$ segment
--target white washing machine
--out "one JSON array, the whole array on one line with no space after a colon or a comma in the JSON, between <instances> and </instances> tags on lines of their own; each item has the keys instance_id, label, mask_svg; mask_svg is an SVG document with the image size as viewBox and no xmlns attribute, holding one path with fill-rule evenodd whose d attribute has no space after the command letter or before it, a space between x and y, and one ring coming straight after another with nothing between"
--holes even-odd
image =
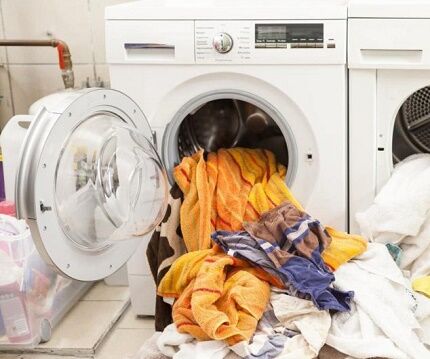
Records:
<instances>
[{"instance_id":1,"label":"white washing machine","mask_svg":"<svg viewBox=\"0 0 430 359\"><path fill-rule=\"evenodd\" d=\"M171 170L183 157L199 148L214 150L219 147L243 146L268 148L275 152L279 160L288 166L287 183L308 212L326 224L342 229L347 228L347 216L346 35L346 21L347 11L344 1L274 1L268 0L224 1L162 1L158 0L129 3L106 8L106 46L112 87L126 93L139 105L153 130L159 153L171 181ZM146 260L146 240L129 263L128 268L133 307L136 314L145 315L154 313L154 285Z\"/></svg>"},{"instance_id":2,"label":"white washing machine","mask_svg":"<svg viewBox=\"0 0 430 359\"><path fill-rule=\"evenodd\" d=\"M355 214L369 207L376 195L389 178L394 164L412 154L430 152L430 43L427 36L430 32L430 2L409 0L364 1L354 0L349 3L348 36L349 98L350 184L350 230L357 233L359 229L355 219Z\"/></svg>"}]
</instances>

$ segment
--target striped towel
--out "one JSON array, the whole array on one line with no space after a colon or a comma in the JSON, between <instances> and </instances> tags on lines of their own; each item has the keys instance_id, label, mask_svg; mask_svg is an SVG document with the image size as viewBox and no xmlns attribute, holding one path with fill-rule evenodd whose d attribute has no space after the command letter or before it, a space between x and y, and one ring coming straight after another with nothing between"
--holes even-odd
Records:
<instances>
[{"instance_id":1,"label":"striped towel","mask_svg":"<svg viewBox=\"0 0 430 359\"><path fill-rule=\"evenodd\" d=\"M350 309L349 303L352 298L352 292L342 292L329 287L334 280L334 275L324 263L321 254L330 243L331 239L329 235L319 222L297 208L288 201L272 210L265 213L258 222L244 224L247 232L233 232L219 231L212 234L212 239L227 253L235 257L247 260L264 269L269 273L278 277L287 285L291 285L301 294L308 295L319 309L327 309L339 311L346 311Z\"/></svg>"}]
</instances>

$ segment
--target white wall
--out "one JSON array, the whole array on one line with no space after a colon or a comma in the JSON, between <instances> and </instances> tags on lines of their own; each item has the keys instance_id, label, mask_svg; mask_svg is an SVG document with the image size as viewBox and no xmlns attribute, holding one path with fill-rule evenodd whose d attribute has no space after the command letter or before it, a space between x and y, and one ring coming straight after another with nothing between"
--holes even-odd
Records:
<instances>
[{"instance_id":1,"label":"white wall","mask_svg":"<svg viewBox=\"0 0 430 359\"><path fill-rule=\"evenodd\" d=\"M98 80L109 83L109 77L105 59L104 24L104 8L110 5L127 2L131 0L0 0L0 37L8 39L38 39L57 38L65 41L70 47L75 74L75 85L79 87L88 80L91 86L98 85ZM22 114L27 113L29 105L39 98L63 88L61 74L58 68L57 51L53 48L46 48L0 47L0 126L3 127L6 121L15 114Z\"/></svg>"}]
</instances>

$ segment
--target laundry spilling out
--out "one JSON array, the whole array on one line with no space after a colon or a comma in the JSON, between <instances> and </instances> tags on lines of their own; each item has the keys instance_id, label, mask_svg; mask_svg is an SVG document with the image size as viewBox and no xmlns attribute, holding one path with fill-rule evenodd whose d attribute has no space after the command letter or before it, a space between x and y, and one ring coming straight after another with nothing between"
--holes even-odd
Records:
<instances>
[{"instance_id":1,"label":"laundry spilling out","mask_svg":"<svg viewBox=\"0 0 430 359\"><path fill-rule=\"evenodd\" d=\"M154 234L148 247L148 256L158 287L156 315L157 333L145 343L135 358L305 358L430 358L430 257L430 155L415 155L398 164L390 180L375 199L371 207L356 216L364 236L352 235L325 226L305 210L285 184L286 169L269 150L233 148L205 154L201 151L184 159L174 170L176 183L171 192L171 210Z\"/></svg>"}]
</instances>

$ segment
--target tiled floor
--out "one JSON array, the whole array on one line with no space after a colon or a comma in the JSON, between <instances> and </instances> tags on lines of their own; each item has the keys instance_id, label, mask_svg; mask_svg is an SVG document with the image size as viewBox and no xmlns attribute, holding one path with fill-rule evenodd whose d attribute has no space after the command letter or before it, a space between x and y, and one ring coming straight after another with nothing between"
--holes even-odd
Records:
<instances>
[{"instance_id":1,"label":"tiled floor","mask_svg":"<svg viewBox=\"0 0 430 359\"><path fill-rule=\"evenodd\" d=\"M83 358L106 359L125 359L136 353L145 340L154 333L154 318L137 318L133 315L129 303L129 293L127 287L109 287L100 282L89 291L64 319L60 325L54 330L53 337L48 343L40 345L36 350L44 353L4 354L0 353L0 359L60 359Z\"/></svg>"}]
</instances>

